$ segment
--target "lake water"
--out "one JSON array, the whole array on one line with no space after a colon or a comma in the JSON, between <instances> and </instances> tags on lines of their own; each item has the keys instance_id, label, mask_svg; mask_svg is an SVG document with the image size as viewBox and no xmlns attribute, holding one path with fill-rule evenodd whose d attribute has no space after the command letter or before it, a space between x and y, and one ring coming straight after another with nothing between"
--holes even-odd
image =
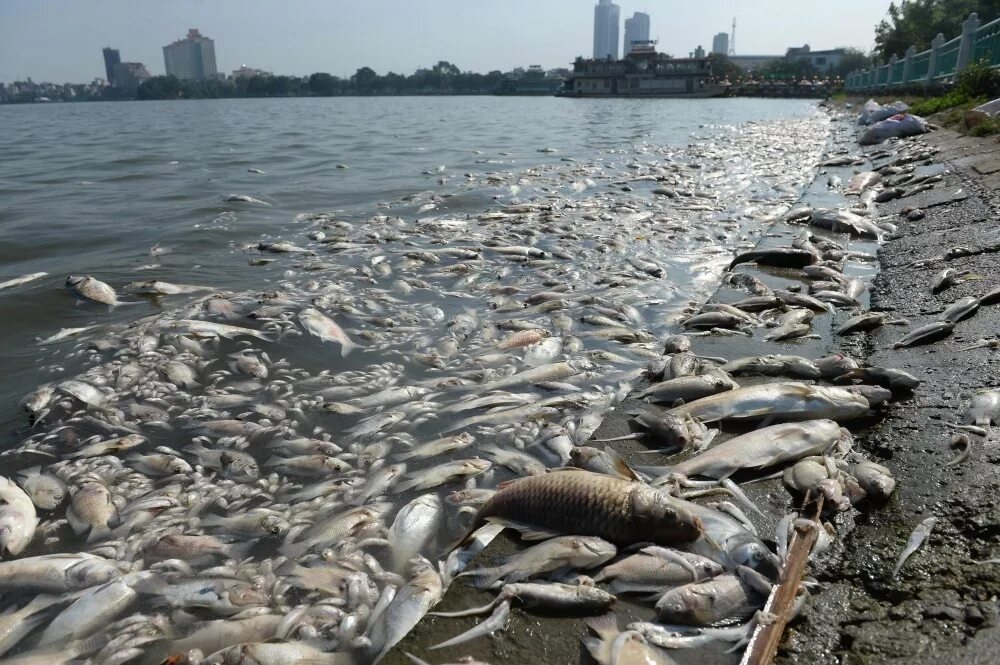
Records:
<instances>
[{"instance_id":1,"label":"lake water","mask_svg":"<svg viewBox=\"0 0 1000 665\"><path fill-rule=\"evenodd\" d=\"M416 552L433 558L462 531L470 508L450 493L457 489L489 490L505 479L565 464L572 445L583 443L662 349L661 341L686 310L712 293L735 250L749 246L801 196L829 140L831 120L811 102L798 100L569 100L550 98L415 98L234 100L0 107L0 282L40 271L50 275L0 293L0 412L5 450L20 446L4 475L40 463L67 484L68 504L40 514L47 526L22 555L87 551L109 559L110 570L142 570L117 590L146 600L110 607L102 625L166 603L186 612L170 614L171 632L185 635L204 618L288 612L292 605L335 601L336 611L305 612L288 637L314 635L371 658L391 637L392 622L366 624L369 609L387 588L406 583L407 563ZM212 557L190 557L194 570L170 563L148 569L175 534L215 536L252 563L219 571ZM121 307L78 302L64 287L67 275L91 275L118 291ZM184 575L198 574L249 607L210 603L183 595ZM310 567L355 571L338 593L298 572L289 579L283 556ZM196 467L157 474L132 454L155 449ZM198 292L149 296L147 280L199 287ZM373 511L359 527L336 526L360 503ZM41 384L32 420L17 403ZM432 511L416 528L403 507ZM447 435L439 454L411 454ZM38 343L64 329L83 329L61 341ZM165 630L163 617L143 630ZM361 628L372 648L354 640Z\"/></svg>"},{"instance_id":2,"label":"lake water","mask_svg":"<svg viewBox=\"0 0 1000 665\"><path fill-rule=\"evenodd\" d=\"M320 210L342 211L346 219L363 219L385 202L414 215L399 199L419 193L463 193L434 212L474 215L495 205L493 190L467 185L463 173L511 172L563 163L563 158L607 163L665 146L679 152L690 143L726 135L739 125L811 117L815 103L798 100L740 99L694 100L571 100L551 98L466 97L389 97L385 98L264 99L0 106L0 281L33 272L46 271L52 275L25 287L0 291L0 398L7 406L39 381L34 371L39 355L34 341L62 329L136 317L136 309L122 308L109 314L75 306L62 287L66 274L87 273L114 285L149 278L242 289L259 285L263 271L249 266L240 246L265 234L279 236L290 231L296 214ZM246 192L271 203L272 207L242 207L224 202L226 195ZM148 252L156 242L174 251L154 261ZM0 423L11 424L13 408L0 409ZM137 266L162 263L156 271L136 272ZM537 152L550 146L559 152Z\"/></svg>"}]
</instances>

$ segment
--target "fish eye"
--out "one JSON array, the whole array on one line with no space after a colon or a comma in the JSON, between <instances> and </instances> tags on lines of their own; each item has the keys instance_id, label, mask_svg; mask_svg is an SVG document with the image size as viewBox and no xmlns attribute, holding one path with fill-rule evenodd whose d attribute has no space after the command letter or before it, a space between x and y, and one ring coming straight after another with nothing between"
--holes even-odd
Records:
<instances>
[{"instance_id":1,"label":"fish eye","mask_svg":"<svg viewBox=\"0 0 1000 665\"><path fill-rule=\"evenodd\" d=\"M280 528L276 526L272 526L270 530L271 534L276 535L280 534Z\"/></svg>"}]
</instances>

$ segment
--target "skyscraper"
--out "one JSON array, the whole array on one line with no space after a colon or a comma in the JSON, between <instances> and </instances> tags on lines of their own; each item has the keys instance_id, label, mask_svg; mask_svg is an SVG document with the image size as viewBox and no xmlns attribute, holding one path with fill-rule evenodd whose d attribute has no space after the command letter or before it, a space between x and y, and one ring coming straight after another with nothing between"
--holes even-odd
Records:
<instances>
[{"instance_id":1,"label":"skyscraper","mask_svg":"<svg viewBox=\"0 0 1000 665\"><path fill-rule=\"evenodd\" d=\"M623 50L625 55L631 52L634 42L647 42L650 38L650 19L649 15L641 12L635 12L632 17L624 20L624 41Z\"/></svg>"},{"instance_id":2,"label":"skyscraper","mask_svg":"<svg viewBox=\"0 0 1000 665\"><path fill-rule=\"evenodd\" d=\"M594 40L593 58L598 59L605 59L609 57L617 59L619 55L619 29L620 7L609 0L600 0L595 7Z\"/></svg>"},{"instance_id":3,"label":"skyscraper","mask_svg":"<svg viewBox=\"0 0 1000 665\"><path fill-rule=\"evenodd\" d=\"M113 49L109 47L103 47L103 55L106 73L106 79L109 85L114 85L115 71L115 66L121 63L120 53L118 49Z\"/></svg>"},{"instance_id":4,"label":"skyscraper","mask_svg":"<svg viewBox=\"0 0 1000 665\"><path fill-rule=\"evenodd\" d=\"M717 54L728 55L729 51L729 33L721 32L714 36L713 40L712 53Z\"/></svg>"},{"instance_id":5,"label":"skyscraper","mask_svg":"<svg viewBox=\"0 0 1000 665\"><path fill-rule=\"evenodd\" d=\"M186 38L163 47L166 75L173 75L180 79L206 80L217 77L217 70L213 40L204 36L196 29L189 29Z\"/></svg>"}]
</instances>

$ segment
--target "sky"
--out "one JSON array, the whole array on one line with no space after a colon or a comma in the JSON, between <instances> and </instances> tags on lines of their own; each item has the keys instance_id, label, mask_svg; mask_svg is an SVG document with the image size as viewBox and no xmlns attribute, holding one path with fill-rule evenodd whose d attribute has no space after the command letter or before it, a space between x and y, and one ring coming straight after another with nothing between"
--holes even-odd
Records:
<instances>
[{"instance_id":1,"label":"sky","mask_svg":"<svg viewBox=\"0 0 1000 665\"><path fill-rule=\"evenodd\" d=\"M102 46L120 48L122 61L142 61L153 74L164 74L162 47L196 28L214 40L219 71L229 73L243 64L281 74L306 75L320 70L344 77L367 65L382 75L390 71L407 74L445 59L465 71L509 70L538 63L545 68L567 67L577 55L591 56L594 0L0 0L0 82L31 78L36 81L87 82L104 75ZM636 10L651 15L651 37L659 40L658 51L684 57L700 44L710 51L713 34L730 30L733 17L737 19L736 48L737 54L783 54L787 47L807 43L815 50L851 45L866 51L873 46L874 25L885 15L891 0L839 0L835 4L810 0L616 0L621 9L621 23Z\"/></svg>"}]
</instances>

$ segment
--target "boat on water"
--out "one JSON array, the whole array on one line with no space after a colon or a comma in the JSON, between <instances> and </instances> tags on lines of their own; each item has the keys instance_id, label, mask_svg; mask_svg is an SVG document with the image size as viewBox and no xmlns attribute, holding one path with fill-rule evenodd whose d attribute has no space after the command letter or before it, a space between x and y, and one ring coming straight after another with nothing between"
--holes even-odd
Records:
<instances>
[{"instance_id":1,"label":"boat on water","mask_svg":"<svg viewBox=\"0 0 1000 665\"><path fill-rule=\"evenodd\" d=\"M727 94L729 87L728 83L718 81L712 71L712 61L711 57L675 58L655 51L655 41L634 43L631 52L621 60L577 58L571 74L558 94L565 97L610 97L695 98L719 97Z\"/></svg>"}]
</instances>

